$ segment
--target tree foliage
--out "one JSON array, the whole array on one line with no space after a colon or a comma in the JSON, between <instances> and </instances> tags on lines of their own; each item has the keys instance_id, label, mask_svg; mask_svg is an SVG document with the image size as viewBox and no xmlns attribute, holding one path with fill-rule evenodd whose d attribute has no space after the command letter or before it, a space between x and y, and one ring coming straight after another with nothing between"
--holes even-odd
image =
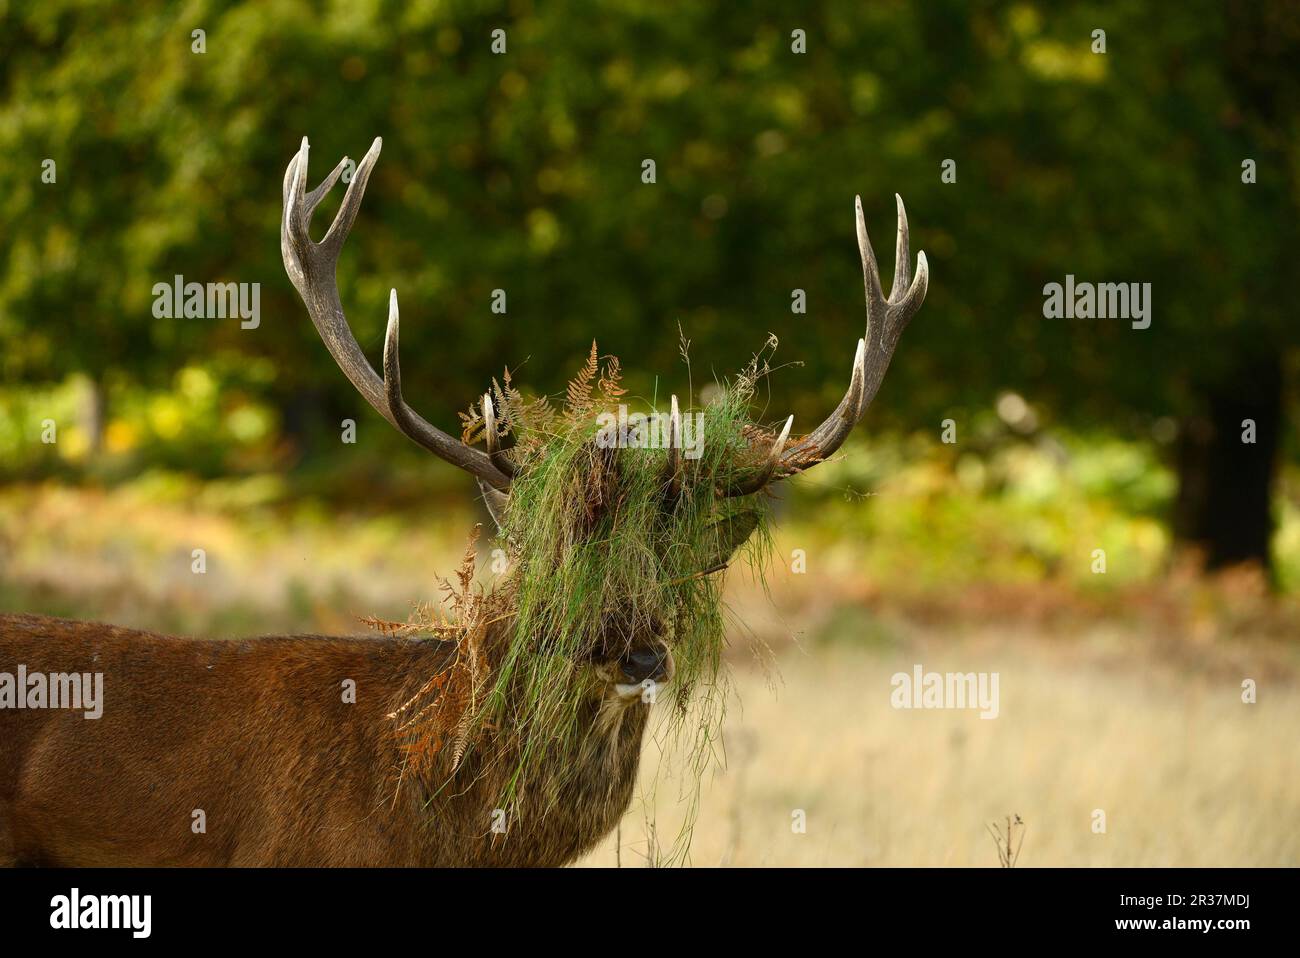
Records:
<instances>
[{"instance_id":1,"label":"tree foliage","mask_svg":"<svg viewBox=\"0 0 1300 958\"><path fill-rule=\"evenodd\" d=\"M401 290L407 395L445 428L506 363L532 391L556 392L593 337L629 360L625 384L633 394L686 392L677 325L691 338L696 377L734 370L775 331L786 366L774 377L771 416L791 407L804 425L819 419L841 391L864 319L851 202L860 192L883 268L892 260L893 192L907 199L915 248L927 250L933 277L928 301L899 354L872 420L927 427L1013 387L1056 417L1124 433L1195 407L1200 383L1231 378L1245 355L1290 353L1297 341L1288 263L1300 236L1300 113L1295 66L1300 20L1293 5L978 3L786 4L406 2L45 3L0 5L0 372L6 383L56 379L73 370L122 383L163 383L182 365L215 357L273 360L277 376L255 387L281 406L309 391L325 415L362 407L330 362L284 274L278 247L281 176L302 135L311 137L315 181L343 154L358 158L377 134L386 145L340 266L340 288L357 337L378 363L388 288ZM1042 287L1069 274L1091 282L1151 282L1154 320L1146 331L1121 321L1044 319ZM236 321L154 319L151 289L178 274L199 282L260 282L262 324L246 331ZM792 290L806 291L807 314L791 312ZM1258 182L1242 183L1243 160L1255 160ZM57 163L57 182L42 183L42 160ZM507 312L491 311L495 289L507 291ZM494 29L506 30L506 52L492 53ZM655 183L642 182L643 160L655 160ZM941 181L944 160L955 160L956 182ZM1096 30L1105 29L1106 52L1092 52ZM794 52L793 31L804 31L807 52ZM193 52L193 31L202 29L207 51Z\"/></svg>"}]
</instances>

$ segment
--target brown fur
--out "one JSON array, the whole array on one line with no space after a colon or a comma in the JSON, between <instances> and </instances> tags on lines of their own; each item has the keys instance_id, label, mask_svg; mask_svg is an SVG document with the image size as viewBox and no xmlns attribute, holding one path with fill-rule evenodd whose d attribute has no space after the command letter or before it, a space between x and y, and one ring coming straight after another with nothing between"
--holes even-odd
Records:
<instances>
[{"instance_id":1,"label":"brown fur","mask_svg":"<svg viewBox=\"0 0 1300 958\"><path fill-rule=\"evenodd\" d=\"M103 672L103 716L95 721L69 709L0 710L0 865L112 866L558 866L575 860L610 832L630 803L649 706L609 698L593 699L576 771L564 779L559 800L542 810L524 800L505 834L492 834L493 810L504 785L490 746L473 750L447 783L445 763L422 775L398 776L402 757L389 715L433 675L447 667L453 649L447 642L374 637L281 636L232 641L179 638L105 625L28 615L0 615L0 672ZM356 682L356 704L344 704L342 682ZM206 834L193 833L193 811L206 814Z\"/></svg>"}]
</instances>

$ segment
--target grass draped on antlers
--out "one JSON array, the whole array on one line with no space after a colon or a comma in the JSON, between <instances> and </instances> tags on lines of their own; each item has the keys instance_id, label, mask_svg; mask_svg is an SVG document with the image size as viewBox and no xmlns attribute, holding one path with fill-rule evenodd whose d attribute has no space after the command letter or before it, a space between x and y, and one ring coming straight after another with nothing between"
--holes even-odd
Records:
<instances>
[{"instance_id":1,"label":"grass draped on antlers","mask_svg":"<svg viewBox=\"0 0 1300 958\"><path fill-rule=\"evenodd\" d=\"M758 525L743 553L761 578L767 548L766 509L759 496L738 500L719 495L718 486L769 448L773 435L749 422L748 411L761 361L757 358L703 409L698 458L684 459L684 482L675 504L666 498L667 448L600 448L598 415L626 401L617 358L600 361L594 342L590 357L568 388L562 411L545 399L525 400L506 375L492 386L500 431L516 438L510 454L518 464L500 537L507 569L490 590L473 590L474 540L455 584L446 583L451 617L423 605L398 631L455 640L455 661L394 714L413 767L432 768L436 757L451 758L443 767L453 773L477 746L480 763L502 757L512 767L494 770L503 784L500 806L508 812L526 798L533 813L560 799L566 769L574 769L584 735L591 733L592 704L603 686L594 657L611 651L610 636L660 633L673 650L677 674L665 693L668 728L686 749L695 779L707 768L724 711L724 613L719 576L711 575L729 555L726 525L739 509L757 513ZM481 438L485 425L480 408L462 414L466 442ZM504 634L505 639L489 643L488 634Z\"/></svg>"}]
</instances>

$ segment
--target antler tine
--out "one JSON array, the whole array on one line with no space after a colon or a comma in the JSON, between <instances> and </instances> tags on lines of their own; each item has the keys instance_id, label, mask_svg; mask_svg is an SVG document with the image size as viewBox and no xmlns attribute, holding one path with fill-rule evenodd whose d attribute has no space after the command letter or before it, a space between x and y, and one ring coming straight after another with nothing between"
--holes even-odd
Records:
<instances>
[{"instance_id":1,"label":"antler tine","mask_svg":"<svg viewBox=\"0 0 1300 958\"><path fill-rule=\"evenodd\" d=\"M911 270L909 234L906 212L901 195L896 193L897 215L896 255L894 276L889 297L889 301L896 301L899 295L910 286L912 277Z\"/></svg>"},{"instance_id":2,"label":"antler tine","mask_svg":"<svg viewBox=\"0 0 1300 958\"><path fill-rule=\"evenodd\" d=\"M748 495L758 491L770 481L781 463L782 455L792 427L794 417L790 414L773 445L762 469L747 480L742 481L720 490L723 495L729 497Z\"/></svg>"},{"instance_id":3,"label":"antler tine","mask_svg":"<svg viewBox=\"0 0 1300 958\"><path fill-rule=\"evenodd\" d=\"M674 499L680 494L683 482L682 467L682 425L677 396L672 394L671 400L668 445L668 496Z\"/></svg>"},{"instance_id":4,"label":"antler tine","mask_svg":"<svg viewBox=\"0 0 1300 958\"><path fill-rule=\"evenodd\" d=\"M351 331L340 300L335 276L338 256L358 213L368 179L382 149L382 139L377 137L357 167L333 222L319 244L309 237L311 214L347 166L346 158L310 193L305 192L309 146L306 136L286 169L283 192L284 205L281 228L282 257L289 277L302 298L313 323L335 362L366 401L403 434L448 462L470 473L495 490L508 490L510 478L481 451L469 447L430 424L404 402L401 396L396 293L390 294L390 315L385 343L384 380L374 371Z\"/></svg>"},{"instance_id":5,"label":"antler tine","mask_svg":"<svg viewBox=\"0 0 1300 958\"><path fill-rule=\"evenodd\" d=\"M865 413L865 340L859 339L851 372L849 388L834 412L800 443L806 448L814 447L825 455L829 455L840 446Z\"/></svg>"},{"instance_id":6,"label":"antler tine","mask_svg":"<svg viewBox=\"0 0 1300 958\"><path fill-rule=\"evenodd\" d=\"M495 466L508 476L513 477L517 472L517 465L505 454L505 450L501 447L497 433L495 410L490 392L485 392L483 398L483 414L485 426L485 439L490 459Z\"/></svg>"},{"instance_id":7,"label":"antler tine","mask_svg":"<svg viewBox=\"0 0 1300 958\"><path fill-rule=\"evenodd\" d=\"M485 392L483 396L482 405L484 424L485 441L490 457L495 450L497 446L495 410L489 393Z\"/></svg>"},{"instance_id":8,"label":"antler tine","mask_svg":"<svg viewBox=\"0 0 1300 958\"><path fill-rule=\"evenodd\" d=\"M855 200L856 230L863 267L867 306L867 324L865 336L859 342L848 390L832 415L787 452L782 463L792 471L800 471L832 455L843 443L853 428L862 418L876 395L902 333L923 302L928 288L928 263L924 251L918 253L916 274L912 275L910 267L910 242L905 208L900 195L896 194L898 218L895 274L889 297L884 296L875 259L867 233L860 197Z\"/></svg>"},{"instance_id":9,"label":"antler tine","mask_svg":"<svg viewBox=\"0 0 1300 958\"><path fill-rule=\"evenodd\" d=\"M309 220L322 199L332 188L346 168L350 158L345 156L339 162L334 169L317 188L306 195L304 202L304 210Z\"/></svg>"},{"instance_id":10,"label":"antler tine","mask_svg":"<svg viewBox=\"0 0 1300 958\"><path fill-rule=\"evenodd\" d=\"M862 265L867 298L868 322L869 327L873 316L881 314L883 307L886 303L880 282L878 265L868 235L860 196L855 196L855 227Z\"/></svg>"},{"instance_id":11,"label":"antler tine","mask_svg":"<svg viewBox=\"0 0 1300 958\"><path fill-rule=\"evenodd\" d=\"M387 407L392 413L396 424L403 433L410 435L412 431L418 428L412 420L414 413L405 403L402 395L399 350L399 310L396 288L390 290L389 313L382 360L383 378Z\"/></svg>"}]
</instances>

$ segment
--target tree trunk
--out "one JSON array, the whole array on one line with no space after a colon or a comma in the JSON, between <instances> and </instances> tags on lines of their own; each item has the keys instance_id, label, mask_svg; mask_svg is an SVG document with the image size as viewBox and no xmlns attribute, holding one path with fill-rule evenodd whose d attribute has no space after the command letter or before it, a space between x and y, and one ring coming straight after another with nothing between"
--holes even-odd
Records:
<instances>
[{"instance_id":1,"label":"tree trunk","mask_svg":"<svg viewBox=\"0 0 1300 958\"><path fill-rule=\"evenodd\" d=\"M1185 418L1181 426L1178 450L1179 486L1174 525L1175 537L1182 545L1196 547L1203 555L1207 571L1253 561L1271 573L1270 542L1274 526L1271 505L1271 488L1279 438L1282 401L1282 372L1277 356L1247 362L1229 382L1207 389L1204 414Z\"/></svg>"},{"instance_id":2,"label":"tree trunk","mask_svg":"<svg viewBox=\"0 0 1300 958\"><path fill-rule=\"evenodd\" d=\"M88 437L89 451L92 459L97 459L103 450L108 412L108 400L106 387L100 376L90 376L85 412L85 426Z\"/></svg>"}]
</instances>

